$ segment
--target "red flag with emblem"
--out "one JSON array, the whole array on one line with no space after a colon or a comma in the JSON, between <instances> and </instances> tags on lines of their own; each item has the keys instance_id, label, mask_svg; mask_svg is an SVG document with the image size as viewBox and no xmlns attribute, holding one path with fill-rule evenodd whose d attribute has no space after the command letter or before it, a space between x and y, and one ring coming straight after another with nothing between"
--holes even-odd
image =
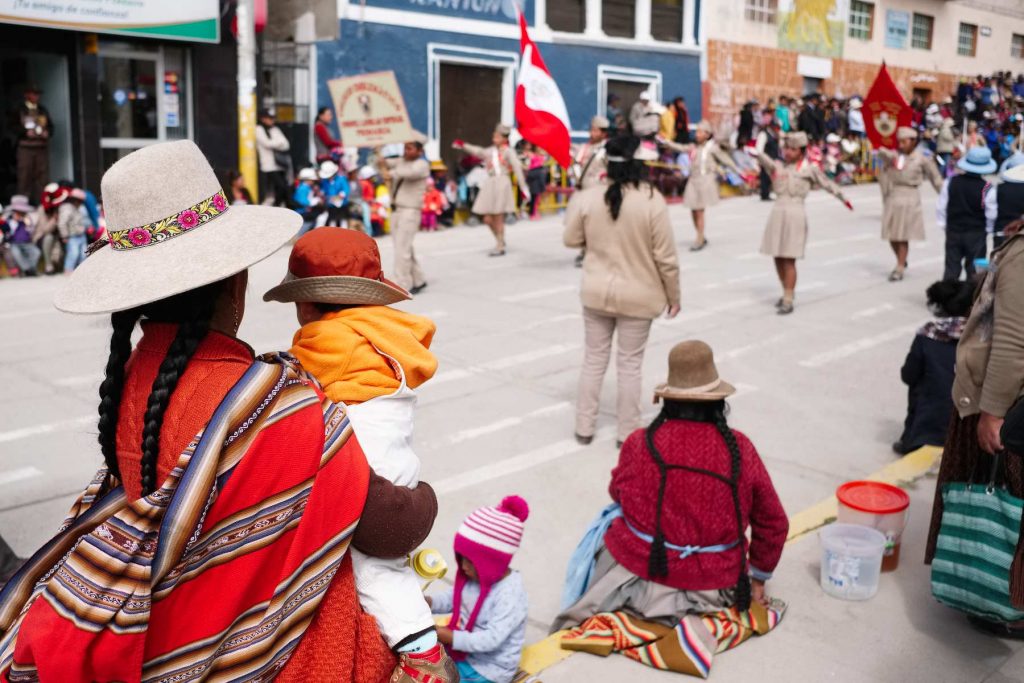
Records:
<instances>
[{"instance_id":1,"label":"red flag with emblem","mask_svg":"<svg viewBox=\"0 0 1024 683\"><path fill-rule=\"evenodd\" d=\"M521 48L522 54L516 91L515 108L518 129L523 138L545 150L563 167L568 167L571 162L570 143L570 122L564 99L544 62L538 49L529 36L525 18L520 11L519 18L521 33Z\"/></svg>"},{"instance_id":2,"label":"red flag with emblem","mask_svg":"<svg viewBox=\"0 0 1024 683\"><path fill-rule=\"evenodd\" d=\"M885 64L883 63L863 103L865 129L868 137L875 148L882 147L892 149L897 146L896 132L899 126L910 126L912 122L912 111L891 77Z\"/></svg>"}]
</instances>

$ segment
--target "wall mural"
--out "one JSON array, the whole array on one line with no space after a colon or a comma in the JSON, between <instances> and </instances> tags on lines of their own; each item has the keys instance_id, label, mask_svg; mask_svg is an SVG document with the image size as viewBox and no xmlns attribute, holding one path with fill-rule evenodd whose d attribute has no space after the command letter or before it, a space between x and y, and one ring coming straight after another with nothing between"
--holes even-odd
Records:
<instances>
[{"instance_id":1,"label":"wall mural","mask_svg":"<svg viewBox=\"0 0 1024 683\"><path fill-rule=\"evenodd\" d=\"M826 57L842 57L843 43L846 32L846 23L849 11L849 0L780 0L778 14L778 47L789 50Z\"/></svg>"}]
</instances>

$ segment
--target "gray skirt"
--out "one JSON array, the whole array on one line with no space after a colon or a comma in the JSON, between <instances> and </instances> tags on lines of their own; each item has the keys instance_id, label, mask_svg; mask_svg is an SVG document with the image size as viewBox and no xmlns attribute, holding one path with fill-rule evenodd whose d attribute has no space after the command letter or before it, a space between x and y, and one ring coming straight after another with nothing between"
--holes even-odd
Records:
<instances>
[{"instance_id":1,"label":"gray skirt","mask_svg":"<svg viewBox=\"0 0 1024 683\"><path fill-rule=\"evenodd\" d=\"M504 215L515 211L514 189L509 175L488 175L480 184L478 194L472 208L473 213L479 215Z\"/></svg>"},{"instance_id":2,"label":"gray skirt","mask_svg":"<svg viewBox=\"0 0 1024 683\"><path fill-rule=\"evenodd\" d=\"M925 240L925 231L921 197L917 187L905 185L892 185L883 203L882 228L882 238L887 241L898 242L921 241Z\"/></svg>"},{"instance_id":3,"label":"gray skirt","mask_svg":"<svg viewBox=\"0 0 1024 683\"><path fill-rule=\"evenodd\" d=\"M717 177L713 172L703 175L691 175L686 184L683 197L683 203L689 210L703 210L719 202L719 190Z\"/></svg>"},{"instance_id":4,"label":"gray skirt","mask_svg":"<svg viewBox=\"0 0 1024 683\"><path fill-rule=\"evenodd\" d=\"M625 611L645 620L673 626L688 615L718 612L735 604L735 589L696 591L680 590L640 578L618 563L603 545L597 554L594 576L586 592L579 600L556 617L551 626L551 632L576 626L597 613Z\"/></svg>"},{"instance_id":5,"label":"gray skirt","mask_svg":"<svg viewBox=\"0 0 1024 683\"><path fill-rule=\"evenodd\" d=\"M763 238L760 250L762 254L778 258L803 259L805 252L808 234L807 218L803 198L784 197L780 196L776 201L770 214Z\"/></svg>"}]
</instances>

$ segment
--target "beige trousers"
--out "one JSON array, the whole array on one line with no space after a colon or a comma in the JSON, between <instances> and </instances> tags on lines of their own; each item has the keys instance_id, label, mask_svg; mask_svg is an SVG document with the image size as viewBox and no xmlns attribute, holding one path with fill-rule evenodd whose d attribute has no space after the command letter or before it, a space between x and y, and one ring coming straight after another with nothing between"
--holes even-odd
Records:
<instances>
[{"instance_id":1,"label":"beige trousers","mask_svg":"<svg viewBox=\"0 0 1024 683\"><path fill-rule=\"evenodd\" d=\"M591 436L595 433L602 383L611 355L613 337L617 331L616 358L617 384L617 438L622 441L633 431L641 426L642 363L652 321L647 319L610 315L585 307L583 311L585 340L585 350L578 391L575 432L582 436Z\"/></svg>"},{"instance_id":2,"label":"beige trousers","mask_svg":"<svg viewBox=\"0 0 1024 683\"><path fill-rule=\"evenodd\" d=\"M425 277L415 256L413 243L420 226L421 218L421 211L417 209L403 208L396 208L393 213L393 221L392 234L394 242L394 271L392 275L396 283L407 290L425 283Z\"/></svg>"}]
</instances>

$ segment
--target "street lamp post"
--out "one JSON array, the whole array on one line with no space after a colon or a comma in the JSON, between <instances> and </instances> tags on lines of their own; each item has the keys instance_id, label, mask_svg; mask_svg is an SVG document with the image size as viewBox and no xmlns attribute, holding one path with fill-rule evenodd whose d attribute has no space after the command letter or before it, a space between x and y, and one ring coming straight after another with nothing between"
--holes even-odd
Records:
<instances>
[{"instance_id":1,"label":"street lamp post","mask_svg":"<svg viewBox=\"0 0 1024 683\"><path fill-rule=\"evenodd\" d=\"M256 106L256 52L254 0L237 0L236 13L237 32L238 86L238 118L239 170L255 200L259 202L258 164L255 137L257 111Z\"/></svg>"}]
</instances>

